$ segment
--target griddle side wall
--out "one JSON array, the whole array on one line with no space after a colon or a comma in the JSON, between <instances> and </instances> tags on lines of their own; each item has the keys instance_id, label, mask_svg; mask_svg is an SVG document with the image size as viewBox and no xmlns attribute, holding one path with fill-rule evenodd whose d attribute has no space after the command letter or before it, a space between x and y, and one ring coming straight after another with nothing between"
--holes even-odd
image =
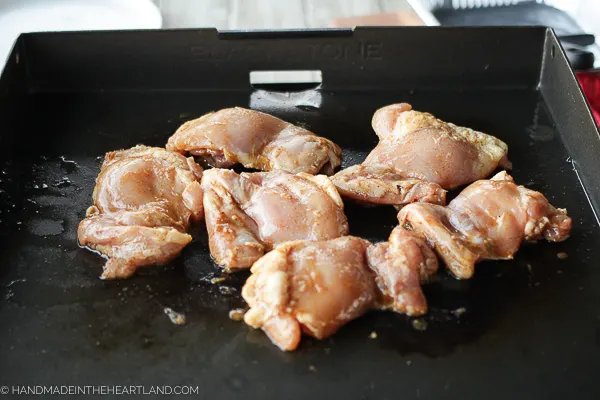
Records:
<instances>
[{"instance_id":1,"label":"griddle side wall","mask_svg":"<svg viewBox=\"0 0 600 400\"><path fill-rule=\"evenodd\" d=\"M14 151L14 147L16 143L17 136L10 133L19 131L26 108L27 97L28 93L28 84L23 40L21 35L15 43L11 52L7 58L3 69L0 76L0 156L5 160L11 157Z\"/></svg>"},{"instance_id":2,"label":"griddle side wall","mask_svg":"<svg viewBox=\"0 0 600 400\"><path fill-rule=\"evenodd\" d=\"M548 28L546 35L541 75L540 91L554 121L556 130L560 133L563 141L569 152L571 160L589 199L597 219L600 214L600 177L597 168L600 151L599 131L595 124L586 99L579 85L562 47L554 32Z\"/></svg>"}]
</instances>

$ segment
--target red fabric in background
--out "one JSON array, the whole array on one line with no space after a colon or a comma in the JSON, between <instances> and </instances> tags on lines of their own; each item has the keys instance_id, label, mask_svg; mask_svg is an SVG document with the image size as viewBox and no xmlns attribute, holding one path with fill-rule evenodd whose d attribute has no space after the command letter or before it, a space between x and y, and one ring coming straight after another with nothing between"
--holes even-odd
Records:
<instances>
[{"instance_id":1,"label":"red fabric in background","mask_svg":"<svg viewBox=\"0 0 600 400\"><path fill-rule=\"evenodd\" d=\"M577 77L585 95L591 107L593 115L597 125L600 127L600 70L592 70L594 71L577 72Z\"/></svg>"}]
</instances>

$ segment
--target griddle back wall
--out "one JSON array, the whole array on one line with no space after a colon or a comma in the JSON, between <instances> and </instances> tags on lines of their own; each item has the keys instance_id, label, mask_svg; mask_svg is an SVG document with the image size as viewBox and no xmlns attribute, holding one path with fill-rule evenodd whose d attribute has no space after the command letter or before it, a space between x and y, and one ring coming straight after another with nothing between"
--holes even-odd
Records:
<instances>
[{"instance_id":1,"label":"griddle back wall","mask_svg":"<svg viewBox=\"0 0 600 400\"><path fill-rule=\"evenodd\" d=\"M212 29L163 31L81 32L21 35L19 49L25 54L29 88L33 91L168 90L249 90L249 70L323 70L323 89L337 91L362 89L383 90L398 88L426 90L448 88L452 89L520 87L538 87L546 28L435 28L357 28L348 30L267 32L218 32Z\"/></svg>"}]
</instances>

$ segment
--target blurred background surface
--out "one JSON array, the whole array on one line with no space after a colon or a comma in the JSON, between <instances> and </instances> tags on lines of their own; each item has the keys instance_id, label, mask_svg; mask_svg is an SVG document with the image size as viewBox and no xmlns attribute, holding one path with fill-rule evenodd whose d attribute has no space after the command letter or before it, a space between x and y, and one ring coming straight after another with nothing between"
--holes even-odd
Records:
<instances>
[{"instance_id":1,"label":"blurred background surface","mask_svg":"<svg viewBox=\"0 0 600 400\"><path fill-rule=\"evenodd\" d=\"M468 25L483 19L477 13L484 9L499 17L497 24L505 25L520 24L552 25L559 30L567 25L573 32L587 34L592 37L600 35L600 0L362 0L0 0L0 65L9 52L15 39L20 32L66 30L187 28L212 27L219 29L292 29L303 28L348 27L359 25L424 25L451 24ZM517 3L553 7L564 15L544 14L539 10L525 16L522 9L507 13ZM583 49L598 53L598 47L585 45Z\"/></svg>"}]
</instances>

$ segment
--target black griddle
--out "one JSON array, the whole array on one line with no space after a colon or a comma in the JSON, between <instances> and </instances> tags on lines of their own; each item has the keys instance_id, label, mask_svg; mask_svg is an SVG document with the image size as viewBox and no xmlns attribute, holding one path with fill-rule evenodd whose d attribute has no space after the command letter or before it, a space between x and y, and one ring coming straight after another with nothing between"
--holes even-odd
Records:
<instances>
[{"instance_id":1,"label":"black griddle","mask_svg":"<svg viewBox=\"0 0 600 400\"><path fill-rule=\"evenodd\" d=\"M19 36L0 81L0 385L193 385L202 398L306 399L310 398L371 399L424 398L435 399L598 398L600 362L600 236L596 214L600 209L600 138L582 94L553 31L543 28L357 28L353 30L217 32L213 29L161 31L38 33ZM148 268L130 280L105 282L98 279L104 259L77 246L76 229L91 201L92 188L105 152L140 144L162 146L181 123L212 110L234 106L251 107L307 127L344 148L344 167L360 162L378 141L369 124L374 111L383 105L405 101L442 119L490 133L507 142L516 182L544 193L555 206L567 208L574 222L572 237L564 243L524 245L512 262L481 262L473 280L457 281L442 271L425 289L431 311L417 325L408 316L374 311L342 328L336 335L321 342L305 337L298 351L284 354L261 332L229 319L228 310L245 306L239 292L248 273L238 273L215 285L210 280L223 274L210 258L205 229L201 224L193 232L195 238L179 258L165 266ZM367 207L346 203L351 233L373 240L385 240L397 222L393 207ZM250 86L250 70L313 70L322 70L323 82L316 87L288 85ZM187 325L174 326L163 312L165 306L187 315Z\"/></svg>"}]
</instances>

